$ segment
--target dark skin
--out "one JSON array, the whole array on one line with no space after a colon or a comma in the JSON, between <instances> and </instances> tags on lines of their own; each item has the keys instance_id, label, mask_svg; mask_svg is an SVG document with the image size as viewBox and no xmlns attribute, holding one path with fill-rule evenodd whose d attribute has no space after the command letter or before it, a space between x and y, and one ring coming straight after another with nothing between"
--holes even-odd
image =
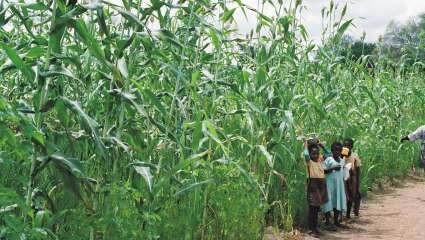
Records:
<instances>
[{"instance_id":1,"label":"dark skin","mask_svg":"<svg viewBox=\"0 0 425 240\"><path fill-rule=\"evenodd\" d=\"M402 144L404 141L409 141L409 137L408 136L406 136L402 138L401 139Z\"/></svg>"},{"instance_id":2,"label":"dark skin","mask_svg":"<svg viewBox=\"0 0 425 240\"><path fill-rule=\"evenodd\" d=\"M350 157L353 148L353 144L350 144L352 143L347 141L345 142L344 143L344 147L345 147L349 149L350 149L349 155ZM360 171L360 167L357 167L357 170ZM359 173L358 176L360 176Z\"/></svg>"},{"instance_id":3,"label":"dark skin","mask_svg":"<svg viewBox=\"0 0 425 240\"><path fill-rule=\"evenodd\" d=\"M341 147L337 147L331 150L333 155L333 157L338 163L340 160L342 148Z\"/></svg>"},{"instance_id":4,"label":"dark skin","mask_svg":"<svg viewBox=\"0 0 425 240\"><path fill-rule=\"evenodd\" d=\"M311 161L318 162L320 158L320 150L318 147L314 147L309 149L309 156ZM316 218L316 223L317 221L317 216L319 209L318 207L314 207L310 206L309 214L309 219L310 222L311 220L310 216ZM313 224L311 227L310 225L311 234L315 236L319 236L319 231L317 230L317 226L315 226L314 224L314 220L313 219ZM307 149L307 142L305 142L304 145ZM310 214L314 214L312 215L310 215ZM317 223L315 224L317 225ZM316 213L313 213L314 212Z\"/></svg>"},{"instance_id":5,"label":"dark skin","mask_svg":"<svg viewBox=\"0 0 425 240\"><path fill-rule=\"evenodd\" d=\"M319 160L320 156L320 150L318 148L314 148L309 152L310 158L311 160L315 162L317 162ZM323 144L319 142L318 145L320 148L324 149L324 148ZM304 142L304 145L306 149L307 147L307 142Z\"/></svg>"},{"instance_id":6,"label":"dark skin","mask_svg":"<svg viewBox=\"0 0 425 240\"><path fill-rule=\"evenodd\" d=\"M320 152L318 148L313 148L309 153L310 157L312 161L316 162L318 161L320 156Z\"/></svg>"},{"instance_id":7,"label":"dark skin","mask_svg":"<svg viewBox=\"0 0 425 240\"><path fill-rule=\"evenodd\" d=\"M350 156L352 152L353 146L353 144L349 141L345 141L344 143L344 147L348 148L349 149L350 149L348 157L349 156ZM357 166L356 169L353 169L357 172L356 176L357 178L357 182L360 183L361 170L360 167ZM351 204L353 203L348 203L350 202L346 203L350 205L348 208L351 208ZM348 213L347 218L350 218L349 212ZM358 215L358 211L357 214L355 211L355 215L359 216ZM347 210L349 211L351 210Z\"/></svg>"},{"instance_id":8,"label":"dark skin","mask_svg":"<svg viewBox=\"0 0 425 240\"><path fill-rule=\"evenodd\" d=\"M340 147L336 147L338 148L332 149L332 154L334 159L338 162L340 161L341 153L342 148ZM341 170L341 166L338 166L325 170L325 174L329 174L333 172L335 169L335 171L339 171Z\"/></svg>"},{"instance_id":9,"label":"dark skin","mask_svg":"<svg viewBox=\"0 0 425 240\"><path fill-rule=\"evenodd\" d=\"M318 146L323 149L325 148L323 144L320 142L319 141Z\"/></svg>"},{"instance_id":10,"label":"dark skin","mask_svg":"<svg viewBox=\"0 0 425 240\"><path fill-rule=\"evenodd\" d=\"M350 143L352 142L346 141L345 141L343 145L345 147L349 149L350 149L348 157L349 155L350 157L352 152L353 146L354 145ZM360 171L360 167L357 167L356 169L359 173ZM361 174L357 174L358 179L360 175Z\"/></svg>"}]
</instances>

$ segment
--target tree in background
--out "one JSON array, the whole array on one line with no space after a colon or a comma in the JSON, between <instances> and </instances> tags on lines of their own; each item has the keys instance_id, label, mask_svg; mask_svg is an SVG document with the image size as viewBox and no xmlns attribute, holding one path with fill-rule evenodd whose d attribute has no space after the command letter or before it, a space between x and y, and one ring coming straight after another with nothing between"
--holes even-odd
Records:
<instances>
[{"instance_id":1,"label":"tree in background","mask_svg":"<svg viewBox=\"0 0 425 240\"><path fill-rule=\"evenodd\" d=\"M417 17L409 21L405 24L398 23L393 21L388 24L386 31L379 41L380 51L379 55L385 55L390 61L397 62L400 60L405 60L404 63L411 65L417 62L421 62L425 60L425 48L424 44L425 30L425 12Z\"/></svg>"},{"instance_id":2,"label":"tree in background","mask_svg":"<svg viewBox=\"0 0 425 240\"><path fill-rule=\"evenodd\" d=\"M346 35L342 38L341 43L341 56L345 57L346 59L350 59L354 61L358 61L360 59L364 59L364 61L368 61L368 65L371 67L372 66L374 61L375 61L377 47L376 43L372 43L366 42L364 40L364 36L360 39L355 39L354 37L347 35Z\"/></svg>"}]
</instances>

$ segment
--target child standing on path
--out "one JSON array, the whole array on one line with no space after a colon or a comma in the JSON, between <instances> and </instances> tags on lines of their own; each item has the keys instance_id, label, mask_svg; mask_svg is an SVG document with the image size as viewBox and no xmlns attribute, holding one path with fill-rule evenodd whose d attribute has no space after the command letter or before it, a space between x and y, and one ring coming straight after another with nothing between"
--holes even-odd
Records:
<instances>
[{"instance_id":1,"label":"child standing on path","mask_svg":"<svg viewBox=\"0 0 425 240\"><path fill-rule=\"evenodd\" d=\"M338 142L334 142L331 147L332 156L327 158L324 162L324 170L326 177L326 182L328 193L328 197L329 201L323 205L323 210L326 214L326 224L330 230L336 230L335 226L340 227L344 226L340 224L339 217L341 212L346 212L347 205L346 204L346 197L344 179L344 172L342 171L345 165L345 160L341 156L342 144ZM334 215L334 227L330 222L331 213L333 211Z\"/></svg>"},{"instance_id":2,"label":"child standing on path","mask_svg":"<svg viewBox=\"0 0 425 240\"><path fill-rule=\"evenodd\" d=\"M305 148L303 155L306 163L308 177L307 182L307 196L309 207L308 223L311 234L316 236L320 235L318 228L318 214L320 210L320 206L324 204L328 201L328 196L325 177L323 166L323 158L320 154L320 146L324 151L326 156L331 154L322 146L316 138L307 142L304 144Z\"/></svg>"},{"instance_id":3,"label":"child standing on path","mask_svg":"<svg viewBox=\"0 0 425 240\"><path fill-rule=\"evenodd\" d=\"M357 218L359 216L359 212L361 199L360 188L360 173L361 161L357 153L353 152L353 148L354 142L351 138L344 139L344 148L348 151L346 152L342 151L345 159L345 164L351 164L350 174L349 178L345 182L347 198L347 207L346 218L350 220L351 209L354 203L354 214Z\"/></svg>"}]
</instances>

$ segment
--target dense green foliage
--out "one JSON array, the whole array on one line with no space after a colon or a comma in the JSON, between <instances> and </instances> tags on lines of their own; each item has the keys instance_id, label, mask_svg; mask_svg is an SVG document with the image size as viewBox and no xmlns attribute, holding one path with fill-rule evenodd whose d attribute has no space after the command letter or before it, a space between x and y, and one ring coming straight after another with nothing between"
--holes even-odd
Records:
<instances>
[{"instance_id":1,"label":"dense green foliage","mask_svg":"<svg viewBox=\"0 0 425 240\"><path fill-rule=\"evenodd\" d=\"M363 40L356 40L352 37L350 36L344 36L342 40L341 41L341 45L343 46L341 54L345 59L353 61L368 61L372 64L377 57L378 52L377 45L378 44L366 42Z\"/></svg>"},{"instance_id":2,"label":"dense green foliage","mask_svg":"<svg viewBox=\"0 0 425 240\"><path fill-rule=\"evenodd\" d=\"M341 58L341 39L353 21L345 18L346 7L338 12L332 2L323 12L326 42L318 47L309 41L305 28L297 18L302 4L300 0L285 8L281 1L274 1L277 17L271 18L239 1L169 1L151 0L148 5L140 0L123 2L119 4L94 2L87 5L53 0L30 4L1 1L0 14L0 187L0 237L12 239L260 239L266 224L281 226L288 230L304 221L306 208L304 163L300 159L303 137L317 133L326 143L348 136L356 139L356 148L363 160L363 190L377 180L405 175L418 153L413 145L401 148L398 138L425 120L425 85L422 72L413 65L387 69L384 56L378 58L374 68L369 70L364 62ZM230 26L235 11L255 12L258 19L257 32L241 39Z\"/></svg>"}]
</instances>

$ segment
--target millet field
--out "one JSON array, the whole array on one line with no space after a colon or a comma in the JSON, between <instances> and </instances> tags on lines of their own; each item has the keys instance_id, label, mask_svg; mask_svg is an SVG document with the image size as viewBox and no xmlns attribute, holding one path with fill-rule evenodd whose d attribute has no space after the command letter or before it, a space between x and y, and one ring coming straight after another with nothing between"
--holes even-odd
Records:
<instances>
[{"instance_id":1,"label":"millet field","mask_svg":"<svg viewBox=\"0 0 425 240\"><path fill-rule=\"evenodd\" d=\"M419 152L416 144L400 146L399 138L425 121L425 62L408 54L392 58L378 42L374 54L351 58L344 43L347 31L355 25L355 20L346 17L347 7L330 2L322 11L323 38L320 44L312 41L301 19L304 9L302 1L262 0L133 0L111 1L39 0L31 2L0 0L0 239L91 239L195 239L206 240L261 239L267 226L278 227L285 231L304 226L307 212L305 163L301 160L304 138L318 135L325 144L351 136L363 163L361 190L365 193L375 182L404 177L416 162ZM235 13L256 15L257 27L248 34L240 34L234 22ZM273 16L264 13L262 7L267 4L275 7Z\"/></svg>"}]
</instances>

